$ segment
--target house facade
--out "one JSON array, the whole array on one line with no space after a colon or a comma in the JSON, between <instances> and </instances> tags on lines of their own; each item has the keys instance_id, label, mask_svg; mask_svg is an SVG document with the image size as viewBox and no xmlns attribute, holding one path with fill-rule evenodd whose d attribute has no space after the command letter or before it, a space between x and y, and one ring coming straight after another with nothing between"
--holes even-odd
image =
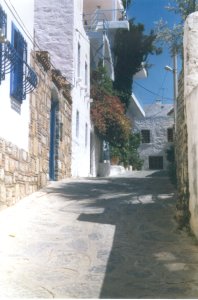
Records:
<instances>
[{"instance_id":1,"label":"house facade","mask_svg":"<svg viewBox=\"0 0 198 300\"><path fill-rule=\"evenodd\" d=\"M117 30L121 28L127 30L129 29L129 23L126 18L124 8L121 0L95 0L91 1L87 0L83 0L83 22L86 33L90 40L90 69L93 70L97 68L99 62L102 62L103 66L105 66L107 73L112 80L114 80L114 61L113 50L115 35ZM91 121L90 157L90 172L91 176L108 176L110 173L110 162L104 153L106 151L105 149L109 144L102 140L97 134L94 129L94 125Z\"/></svg>"},{"instance_id":2,"label":"house facade","mask_svg":"<svg viewBox=\"0 0 198 300\"><path fill-rule=\"evenodd\" d=\"M145 114L140 117L134 117L134 132L139 132L141 136L141 143L139 147L139 151L140 157L143 161L142 169L147 170L160 170L167 169L169 163L167 160L167 151L173 144L173 127L174 123L173 108L173 104L164 104L160 101L156 101L158 102L148 105L144 106L144 110Z\"/></svg>"},{"instance_id":3,"label":"house facade","mask_svg":"<svg viewBox=\"0 0 198 300\"><path fill-rule=\"evenodd\" d=\"M34 1L16 1L0 1L0 112L0 208L11 205L23 197L46 185L50 177L50 168L54 168L54 179L60 179L71 176L71 108L70 85L62 75L51 64L49 53L40 50L35 52L33 36L34 32ZM56 103L54 110L52 115L52 103Z\"/></svg>"},{"instance_id":4,"label":"house facade","mask_svg":"<svg viewBox=\"0 0 198 300\"><path fill-rule=\"evenodd\" d=\"M61 1L45 0L43 1L35 0L35 39L38 47L50 53L52 63L67 79L71 86L72 110L72 163L71 168L72 176L75 177L89 176L90 172L90 131L91 127L90 118L90 41L84 29L82 16L83 16L83 0L67 0Z\"/></svg>"}]
</instances>

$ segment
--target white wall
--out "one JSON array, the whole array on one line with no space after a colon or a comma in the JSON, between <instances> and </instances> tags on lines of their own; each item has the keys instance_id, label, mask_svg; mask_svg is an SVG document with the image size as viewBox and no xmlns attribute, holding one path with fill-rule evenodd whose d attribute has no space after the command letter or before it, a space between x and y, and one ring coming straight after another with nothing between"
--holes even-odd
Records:
<instances>
[{"instance_id":1,"label":"white wall","mask_svg":"<svg viewBox=\"0 0 198 300\"><path fill-rule=\"evenodd\" d=\"M75 6L74 9L74 51L74 85L72 93L73 97L72 118L72 176L88 176L90 173L90 131L91 127L90 120L90 58L90 43L88 38L84 30L82 20L82 0L74 1ZM79 112L79 137L76 136L76 113L77 109ZM78 75L78 44L80 44L80 78ZM85 61L88 67L87 82L87 86L85 83ZM88 128L87 137L87 147L85 144L85 129L86 123Z\"/></svg>"},{"instance_id":2,"label":"white wall","mask_svg":"<svg viewBox=\"0 0 198 300\"><path fill-rule=\"evenodd\" d=\"M90 89L89 85L90 79L90 45L89 40L84 30L82 20L82 12L83 4L82 0L41 0L35 0L35 32L36 40L42 50L46 50L50 52L52 61L54 67L60 70L64 76L68 79L72 86L72 162L72 176L88 176L90 172ZM76 111L79 110L79 137L76 136ZM88 85L85 87L85 61L87 61L88 71ZM80 45L80 76L78 76L78 42ZM86 122L88 127L88 134L87 147L85 144L85 130Z\"/></svg>"},{"instance_id":3,"label":"white wall","mask_svg":"<svg viewBox=\"0 0 198 300\"><path fill-rule=\"evenodd\" d=\"M167 169L168 163L167 159L166 158L166 151L170 146L173 143L168 143L167 140L167 129L173 127L173 123L174 121L172 117L161 117L157 118L147 118L140 120L135 120L134 130L137 132L140 132L145 129L150 130L150 143L141 143L139 149L138 149L140 156L140 158L144 160L143 166L142 169L147 170L149 169L149 156L163 156L164 168L165 169Z\"/></svg>"},{"instance_id":4,"label":"white wall","mask_svg":"<svg viewBox=\"0 0 198 300\"><path fill-rule=\"evenodd\" d=\"M1 137L13 143L19 147L28 150L28 143L29 121L29 94L26 95L26 100L24 100L21 106L21 110L20 114L11 108L10 89L10 76L8 73L5 80L1 82L0 89L0 137ZM14 7L22 20L31 36L33 37L33 0L11 0L8 2L13 12L13 9L10 4L11 3ZM11 22L13 21L15 25L20 31L28 44L28 55L32 48L32 44L17 21L7 7L4 2L5 1L0 0L0 4L7 15L7 39L11 42ZM28 64L29 62L29 54L28 56Z\"/></svg>"}]
</instances>

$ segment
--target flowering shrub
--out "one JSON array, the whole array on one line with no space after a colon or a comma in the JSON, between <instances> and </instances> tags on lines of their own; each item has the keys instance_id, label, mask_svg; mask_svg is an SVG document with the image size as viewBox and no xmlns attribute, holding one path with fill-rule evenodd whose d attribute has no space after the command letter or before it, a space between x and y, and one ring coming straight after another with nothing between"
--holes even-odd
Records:
<instances>
[{"instance_id":1,"label":"flowering shrub","mask_svg":"<svg viewBox=\"0 0 198 300\"><path fill-rule=\"evenodd\" d=\"M126 116L124 112L124 106L118 97L114 95L109 95L107 94L99 88L93 87L92 90L92 97L94 101L91 106L91 114L93 122L99 134L112 145L118 145L122 144L127 140L131 130L131 126L130 121Z\"/></svg>"}]
</instances>

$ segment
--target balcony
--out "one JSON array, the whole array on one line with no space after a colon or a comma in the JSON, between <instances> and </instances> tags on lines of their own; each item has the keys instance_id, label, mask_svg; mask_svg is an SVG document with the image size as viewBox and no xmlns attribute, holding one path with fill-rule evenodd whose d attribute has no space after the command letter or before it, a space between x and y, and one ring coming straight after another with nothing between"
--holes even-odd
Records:
<instances>
[{"instance_id":1,"label":"balcony","mask_svg":"<svg viewBox=\"0 0 198 300\"><path fill-rule=\"evenodd\" d=\"M103 10L99 8L98 8L92 13L84 13L83 15L83 19L84 27L87 32L91 32L104 31L119 29L124 29L129 30L129 23L127 19L126 20L125 11L122 9L109 9Z\"/></svg>"},{"instance_id":2,"label":"balcony","mask_svg":"<svg viewBox=\"0 0 198 300\"><path fill-rule=\"evenodd\" d=\"M12 72L12 71L17 65L21 64L22 66L22 74L18 74L21 79L21 84L18 85L17 90L17 100L23 100L26 98L26 94L32 92L36 87L38 83L37 75L36 74L28 64L19 57L17 52L14 48L10 42L5 40L5 42L4 43L0 42L0 82L5 79L5 75Z\"/></svg>"},{"instance_id":3,"label":"balcony","mask_svg":"<svg viewBox=\"0 0 198 300\"><path fill-rule=\"evenodd\" d=\"M0 4L0 82L5 79L5 74L15 72L16 74L14 81L14 93L15 91L14 97L15 99L20 101L20 102L26 98L26 94L32 92L36 87L38 83L37 75L27 63L21 57L13 46L7 39L7 16Z\"/></svg>"}]
</instances>

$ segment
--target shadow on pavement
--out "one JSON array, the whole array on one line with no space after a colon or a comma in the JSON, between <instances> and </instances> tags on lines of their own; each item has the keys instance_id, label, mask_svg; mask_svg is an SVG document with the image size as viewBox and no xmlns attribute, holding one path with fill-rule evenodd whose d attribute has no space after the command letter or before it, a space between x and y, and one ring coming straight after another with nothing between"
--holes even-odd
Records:
<instances>
[{"instance_id":1,"label":"shadow on pavement","mask_svg":"<svg viewBox=\"0 0 198 300\"><path fill-rule=\"evenodd\" d=\"M175 203L173 187L163 172L157 172L144 178L116 178L90 179L83 181L64 183L58 188L47 188L47 192L59 193L64 201L65 197L80 202L80 207L73 205L71 210L79 212L78 220L81 222L90 222L102 224L110 224L115 226L115 233L112 247L106 267L103 284L101 288L100 298L189 298L198 296L198 292L195 281L193 289L190 283L194 277L195 270L192 265L193 251L198 250L189 237L176 229L176 224L174 220L174 211ZM104 272L104 268L100 270L90 270L90 272ZM98 248L98 258L103 255ZM198 257L196 257L198 264Z\"/></svg>"}]
</instances>

